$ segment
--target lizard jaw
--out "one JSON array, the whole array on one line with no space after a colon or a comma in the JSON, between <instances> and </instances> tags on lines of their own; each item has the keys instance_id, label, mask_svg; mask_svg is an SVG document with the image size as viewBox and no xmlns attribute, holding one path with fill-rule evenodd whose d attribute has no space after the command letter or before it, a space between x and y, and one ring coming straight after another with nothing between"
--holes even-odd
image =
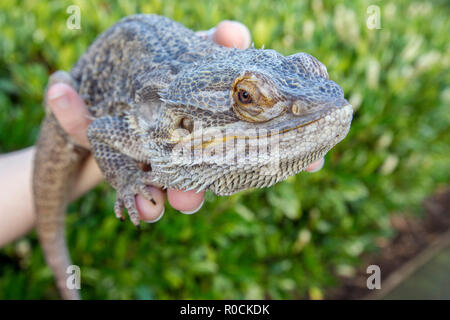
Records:
<instances>
[{"instance_id":1,"label":"lizard jaw","mask_svg":"<svg viewBox=\"0 0 450 320\"><path fill-rule=\"evenodd\" d=\"M343 124L350 123L353 110L351 105L349 104L340 107L329 107L326 112L321 111L307 116L303 118L300 124L292 125L292 119L288 119L287 124L283 126L279 124L276 125L282 129L273 129L275 130L261 128L257 130L245 128L243 129L231 128L228 130L203 128L199 131L195 131L179 140L177 143L188 144L192 144L195 149L206 149L226 142L233 139L244 140L255 140L269 138L275 136L283 136L291 132L296 130L300 133L305 128L317 122L324 121L337 121ZM232 134L227 134L230 130Z\"/></svg>"},{"instance_id":2,"label":"lizard jaw","mask_svg":"<svg viewBox=\"0 0 450 320\"><path fill-rule=\"evenodd\" d=\"M227 167L236 162L235 156L239 157L251 154L270 162L276 157L298 159L309 153L316 153L320 150L330 149L345 137L349 129L353 112L352 106L349 104L343 107L333 108L320 116L290 127L280 131L265 132L244 130L234 130L228 135L219 130L210 130L206 129L200 134L185 137L177 143L171 154L171 163L185 167L190 167L198 165L206 165ZM277 154L265 154L265 150L260 149L266 147L269 143L272 150L276 150ZM256 166L261 165L257 162Z\"/></svg>"}]
</instances>

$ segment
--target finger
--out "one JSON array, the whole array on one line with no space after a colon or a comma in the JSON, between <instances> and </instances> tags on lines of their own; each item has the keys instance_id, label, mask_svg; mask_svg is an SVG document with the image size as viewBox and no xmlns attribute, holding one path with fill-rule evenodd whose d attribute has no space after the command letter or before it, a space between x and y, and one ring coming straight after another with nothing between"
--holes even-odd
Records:
<instances>
[{"instance_id":1,"label":"finger","mask_svg":"<svg viewBox=\"0 0 450 320\"><path fill-rule=\"evenodd\" d=\"M167 194L168 200L172 207L176 209L185 214L192 214L198 211L202 207L204 200L204 192L197 193L194 191L181 191L172 189L168 189Z\"/></svg>"},{"instance_id":2,"label":"finger","mask_svg":"<svg viewBox=\"0 0 450 320\"><path fill-rule=\"evenodd\" d=\"M75 90L68 85L63 83L58 83L51 86L48 91L47 100L53 113L62 127L77 143L89 149L89 145L86 134L87 128L91 121L89 118L89 113L84 102Z\"/></svg>"},{"instance_id":3,"label":"finger","mask_svg":"<svg viewBox=\"0 0 450 320\"><path fill-rule=\"evenodd\" d=\"M247 27L240 22L232 21L225 20L218 24L215 31L212 36L212 41L227 47L235 47L239 49L245 49L249 47L251 43L251 36L249 31Z\"/></svg>"},{"instance_id":4,"label":"finger","mask_svg":"<svg viewBox=\"0 0 450 320\"><path fill-rule=\"evenodd\" d=\"M314 162L308 166L305 170L312 173L316 172L322 169L324 165L324 158L321 158L321 159Z\"/></svg>"},{"instance_id":5,"label":"finger","mask_svg":"<svg viewBox=\"0 0 450 320\"><path fill-rule=\"evenodd\" d=\"M138 194L135 199L138 212L141 219L142 220L149 223L153 223L161 219L164 213L164 209L165 193L161 190L157 188L151 186L147 186L152 194L153 199L156 204L153 203L142 196Z\"/></svg>"},{"instance_id":6,"label":"finger","mask_svg":"<svg viewBox=\"0 0 450 320\"><path fill-rule=\"evenodd\" d=\"M200 36L215 42L221 45L228 47L235 47L239 49L245 49L249 47L251 43L251 36L249 31L247 27L240 22L234 21L225 20L220 23L214 28L207 31L201 31L197 33Z\"/></svg>"}]
</instances>

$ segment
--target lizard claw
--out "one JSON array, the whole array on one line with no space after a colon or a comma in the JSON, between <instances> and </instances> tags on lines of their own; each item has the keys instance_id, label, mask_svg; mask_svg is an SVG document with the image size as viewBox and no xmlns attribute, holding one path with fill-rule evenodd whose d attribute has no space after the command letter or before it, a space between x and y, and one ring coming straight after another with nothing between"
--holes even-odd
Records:
<instances>
[{"instance_id":1,"label":"lizard claw","mask_svg":"<svg viewBox=\"0 0 450 320\"><path fill-rule=\"evenodd\" d=\"M137 194L141 194L149 201L156 205L156 203L149 188L143 180L138 178L134 183L128 184L121 188L117 190L117 198L114 206L114 210L116 217L124 222L125 218L123 210L127 209L130 219L135 226L139 228L140 220L141 220L137 209L135 197Z\"/></svg>"},{"instance_id":2,"label":"lizard claw","mask_svg":"<svg viewBox=\"0 0 450 320\"><path fill-rule=\"evenodd\" d=\"M127 191L118 191L118 195L114 206L114 210L116 217L122 221L126 219L123 211L126 207L130 219L135 226L139 226L140 222L140 218L137 210L135 200L135 196L133 192L129 193L127 189Z\"/></svg>"},{"instance_id":3,"label":"lizard claw","mask_svg":"<svg viewBox=\"0 0 450 320\"><path fill-rule=\"evenodd\" d=\"M156 202L153 197L151 192L147 186L146 184L139 184L138 190L139 188L139 193L143 195L144 197L155 205L156 205Z\"/></svg>"},{"instance_id":4,"label":"lizard claw","mask_svg":"<svg viewBox=\"0 0 450 320\"><path fill-rule=\"evenodd\" d=\"M114 212L116 215L116 217L122 221L125 221L125 216L122 209L127 209L131 221L135 226L139 226L140 220L139 214L136 207L136 202L134 198L134 193L128 193L124 194L123 192L117 192L122 195L117 197L116 202L114 205Z\"/></svg>"},{"instance_id":5,"label":"lizard claw","mask_svg":"<svg viewBox=\"0 0 450 320\"><path fill-rule=\"evenodd\" d=\"M114 207L114 211L117 218L123 222L124 220L125 222L125 217L123 212L124 208L122 201L121 202L118 198L115 202Z\"/></svg>"},{"instance_id":6,"label":"lizard claw","mask_svg":"<svg viewBox=\"0 0 450 320\"><path fill-rule=\"evenodd\" d=\"M135 199L135 195L134 194L132 195L128 195L123 198L123 203L128 212L130 219L135 226L139 226L140 222L140 218L136 207Z\"/></svg>"}]
</instances>

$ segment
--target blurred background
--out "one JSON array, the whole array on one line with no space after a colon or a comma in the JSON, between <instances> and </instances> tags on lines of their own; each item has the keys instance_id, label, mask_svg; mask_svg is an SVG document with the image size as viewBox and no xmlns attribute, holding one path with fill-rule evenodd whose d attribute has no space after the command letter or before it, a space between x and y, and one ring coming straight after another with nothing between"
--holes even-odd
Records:
<instances>
[{"instance_id":1,"label":"blurred background","mask_svg":"<svg viewBox=\"0 0 450 320\"><path fill-rule=\"evenodd\" d=\"M202 210L193 216L183 215L168 207L162 220L138 233L131 223L121 224L113 214L115 192L105 182L70 206L67 223L68 241L73 261L81 267L83 298L88 299L265 299L293 299L360 298L372 293L366 287L366 269L369 264L380 264L383 281L407 261L424 252L449 230L450 120L450 40L449 1L303 1L233 0L220 2L192 0L96 1L65 1L1 0L0 5L0 154L34 145L43 116L42 97L49 75L56 70L69 70L97 35L125 16L136 13L155 13L167 16L195 30L207 30L224 19L239 20L249 27L256 47L274 48L286 56L301 51L312 54L327 66L330 77L342 87L355 112L350 134L327 155L324 168L315 174L301 173L270 188L242 192L230 197L218 197L208 193ZM34 233L0 249L0 299L51 299L59 297ZM81 30L71 30L66 27L68 5L78 5L81 10ZM380 29L368 29L367 24L369 5L377 5L380 11ZM443 259L449 268L449 253Z\"/></svg>"}]
</instances>

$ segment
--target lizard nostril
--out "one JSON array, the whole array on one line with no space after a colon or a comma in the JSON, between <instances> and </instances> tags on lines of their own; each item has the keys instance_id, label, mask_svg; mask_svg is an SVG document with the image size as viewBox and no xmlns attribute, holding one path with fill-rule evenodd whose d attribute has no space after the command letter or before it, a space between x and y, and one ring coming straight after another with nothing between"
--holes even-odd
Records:
<instances>
[{"instance_id":1,"label":"lizard nostril","mask_svg":"<svg viewBox=\"0 0 450 320\"><path fill-rule=\"evenodd\" d=\"M291 110L294 115L299 115L304 114L307 110L307 104L300 100L296 100L292 105Z\"/></svg>"}]
</instances>

